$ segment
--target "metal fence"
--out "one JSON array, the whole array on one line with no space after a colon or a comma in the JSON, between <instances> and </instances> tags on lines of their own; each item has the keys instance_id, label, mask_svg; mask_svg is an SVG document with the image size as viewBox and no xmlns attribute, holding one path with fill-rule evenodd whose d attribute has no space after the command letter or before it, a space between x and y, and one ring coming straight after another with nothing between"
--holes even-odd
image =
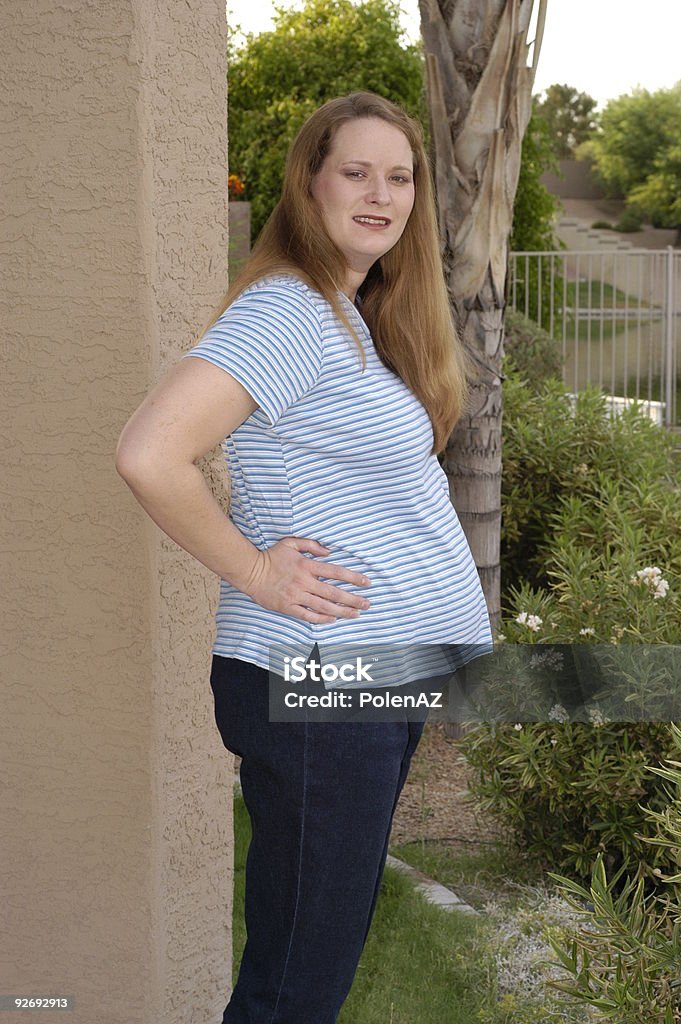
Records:
<instances>
[{"instance_id":1,"label":"metal fence","mask_svg":"<svg viewBox=\"0 0 681 1024\"><path fill-rule=\"evenodd\" d=\"M638 399L654 420L669 427L677 425L681 406L679 371L681 364L681 252L670 247L664 250L643 249L580 251L519 252L510 253L508 305L529 317L562 343L564 382L574 393L593 383L610 396L613 409Z\"/></svg>"}]
</instances>

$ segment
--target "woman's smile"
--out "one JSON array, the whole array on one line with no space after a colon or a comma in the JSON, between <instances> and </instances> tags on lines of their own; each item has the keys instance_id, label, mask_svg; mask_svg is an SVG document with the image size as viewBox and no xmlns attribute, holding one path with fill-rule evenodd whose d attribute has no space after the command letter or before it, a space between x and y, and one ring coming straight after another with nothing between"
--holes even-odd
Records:
<instances>
[{"instance_id":1,"label":"woman's smile","mask_svg":"<svg viewBox=\"0 0 681 1024\"><path fill-rule=\"evenodd\" d=\"M383 228L389 226L391 222L389 218L376 217L372 215L359 215L352 218L355 222L364 226L376 229L377 228Z\"/></svg>"}]
</instances>

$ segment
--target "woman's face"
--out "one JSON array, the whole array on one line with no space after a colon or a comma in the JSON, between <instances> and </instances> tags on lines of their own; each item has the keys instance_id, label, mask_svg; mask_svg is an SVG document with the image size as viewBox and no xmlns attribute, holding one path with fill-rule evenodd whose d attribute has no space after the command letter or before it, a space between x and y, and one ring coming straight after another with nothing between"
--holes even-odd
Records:
<instances>
[{"instance_id":1,"label":"woman's face","mask_svg":"<svg viewBox=\"0 0 681 1024\"><path fill-rule=\"evenodd\" d=\"M356 290L373 263L392 248L402 235L414 203L413 157L409 142L401 130L381 119L372 117L349 120L337 130L321 168L312 181L312 194L317 202L328 234L345 256L349 269L349 290Z\"/></svg>"}]
</instances>

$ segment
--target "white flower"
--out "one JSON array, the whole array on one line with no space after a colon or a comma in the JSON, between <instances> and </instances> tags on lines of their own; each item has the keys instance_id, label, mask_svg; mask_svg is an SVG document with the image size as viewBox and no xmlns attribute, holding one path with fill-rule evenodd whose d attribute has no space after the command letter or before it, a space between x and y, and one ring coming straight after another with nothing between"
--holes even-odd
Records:
<instances>
[{"instance_id":1,"label":"white flower","mask_svg":"<svg viewBox=\"0 0 681 1024\"><path fill-rule=\"evenodd\" d=\"M515 621L520 624L526 624L528 628L534 631L538 631L543 620L539 616L533 615L528 615L528 612L523 611L516 617Z\"/></svg>"},{"instance_id":2,"label":"white flower","mask_svg":"<svg viewBox=\"0 0 681 1024\"><path fill-rule=\"evenodd\" d=\"M579 634L584 636L589 635L595 635L595 630L591 627L584 627L579 630Z\"/></svg>"},{"instance_id":3,"label":"white flower","mask_svg":"<svg viewBox=\"0 0 681 1024\"><path fill-rule=\"evenodd\" d=\"M566 709L560 704L555 704L549 712L549 718L559 722L564 722L569 720L569 715Z\"/></svg>"},{"instance_id":4,"label":"white flower","mask_svg":"<svg viewBox=\"0 0 681 1024\"><path fill-rule=\"evenodd\" d=\"M529 664L532 668L544 665L552 669L558 669L562 667L563 663L563 656L560 652L554 651L550 646L545 650L540 653L536 653L531 656Z\"/></svg>"},{"instance_id":5,"label":"white flower","mask_svg":"<svg viewBox=\"0 0 681 1024\"><path fill-rule=\"evenodd\" d=\"M522 727L522 723L515 723L514 728L517 731L522 730L523 726Z\"/></svg>"},{"instance_id":6,"label":"white flower","mask_svg":"<svg viewBox=\"0 0 681 1024\"><path fill-rule=\"evenodd\" d=\"M582 475L586 475L588 472L588 465L584 463L580 463L576 468L576 472Z\"/></svg>"},{"instance_id":7,"label":"white flower","mask_svg":"<svg viewBox=\"0 0 681 1024\"><path fill-rule=\"evenodd\" d=\"M558 669L563 666L564 658L561 653L550 648L547 654L547 664L554 669Z\"/></svg>"},{"instance_id":8,"label":"white flower","mask_svg":"<svg viewBox=\"0 0 681 1024\"><path fill-rule=\"evenodd\" d=\"M557 740L554 736L550 741L552 745L556 745L558 741Z\"/></svg>"},{"instance_id":9,"label":"white flower","mask_svg":"<svg viewBox=\"0 0 681 1024\"><path fill-rule=\"evenodd\" d=\"M506 636L502 633L498 633L496 638L497 642L502 642L506 640Z\"/></svg>"},{"instance_id":10,"label":"white flower","mask_svg":"<svg viewBox=\"0 0 681 1024\"><path fill-rule=\"evenodd\" d=\"M608 717L603 715L600 709L594 706L589 708L587 713L590 721L594 726L599 727L610 721Z\"/></svg>"},{"instance_id":11,"label":"white flower","mask_svg":"<svg viewBox=\"0 0 681 1024\"><path fill-rule=\"evenodd\" d=\"M660 568L656 566L648 566L638 571L635 575L630 577L630 582L639 585L645 585L652 593L654 598L658 598L666 596L669 588L669 584L667 580L662 577Z\"/></svg>"}]
</instances>

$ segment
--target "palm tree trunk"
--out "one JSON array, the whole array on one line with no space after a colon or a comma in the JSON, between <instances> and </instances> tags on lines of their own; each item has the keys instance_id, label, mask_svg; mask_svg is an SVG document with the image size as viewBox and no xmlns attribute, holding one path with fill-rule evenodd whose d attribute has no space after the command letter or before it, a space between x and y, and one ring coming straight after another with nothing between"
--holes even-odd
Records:
<instances>
[{"instance_id":1,"label":"palm tree trunk","mask_svg":"<svg viewBox=\"0 0 681 1024\"><path fill-rule=\"evenodd\" d=\"M455 319L464 344L480 370L472 388L469 409L456 426L448 442L443 466L449 478L450 496L467 537L481 580L495 636L500 622L500 555L502 440L502 363L508 251L521 158L522 140L531 115L532 91L544 28L547 0L540 0L531 63L526 65L532 41L526 41L535 0L419 0L422 34L426 56L428 97L435 178L444 265Z\"/></svg>"}]
</instances>

